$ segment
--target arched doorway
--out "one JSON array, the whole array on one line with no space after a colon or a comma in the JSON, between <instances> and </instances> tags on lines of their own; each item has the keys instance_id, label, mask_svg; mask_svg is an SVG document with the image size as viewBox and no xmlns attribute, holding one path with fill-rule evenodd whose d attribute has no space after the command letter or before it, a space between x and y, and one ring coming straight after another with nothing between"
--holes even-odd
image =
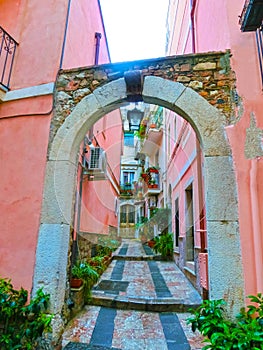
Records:
<instances>
[{"instance_id":1,"label":"arched doorway","mask_svg":"<svg viewBox=\"0 0 263 350\"><path fill-rule=\"evenodd\" d=\"M191 88L186 87L180 83L153 76L145 76L141 97L144 102L163 106L179 114L187 120L195 130L201 144L204 156L205 188L205 200L207 220L210 288L209 292L212 299L227 297L235 313L243 303L243 277L241 259L238 217L238 204L236 190L236 184L230 148L224 132L225 116ZM81 100L59 128L56 134L50 143L46 171L46 176L42 214L36 258L36 262L34 278L34 291L43 286L51 296L51 311L56 314L58 323L64 303L67 274L68 253L70 244L70 230L74 209L73 200L76 182L76 156L78 148L88 129L105 114L119 107L128 100L126 83L124 78L119 78L98 88Z\"/></svg>"}]
</instances>

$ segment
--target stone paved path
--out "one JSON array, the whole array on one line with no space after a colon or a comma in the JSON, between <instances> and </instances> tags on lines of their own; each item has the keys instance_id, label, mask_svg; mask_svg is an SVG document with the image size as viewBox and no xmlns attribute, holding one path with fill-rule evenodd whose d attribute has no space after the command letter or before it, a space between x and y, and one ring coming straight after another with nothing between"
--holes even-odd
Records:
<instances>
[{"instance_id":1,"label":"stone paved path","mask_svg":"<svg viewBox=\"0 0 263 350\"><path fill-rule=\"evenodd\" d=\"M149 248L142 245L138 240L123 240L121 247L115 252L113 260L101 277L97 285L93 288L91 305L86 305L81 313L70 322L63 335L62 345L64 350L115 350L199 350L204 346L200 334L192 334L189 325L186 325L186 320L189 315L186 311L189 307L201 304L201 297L173 262L157 261Z\"/></svg>"}]
</instances>

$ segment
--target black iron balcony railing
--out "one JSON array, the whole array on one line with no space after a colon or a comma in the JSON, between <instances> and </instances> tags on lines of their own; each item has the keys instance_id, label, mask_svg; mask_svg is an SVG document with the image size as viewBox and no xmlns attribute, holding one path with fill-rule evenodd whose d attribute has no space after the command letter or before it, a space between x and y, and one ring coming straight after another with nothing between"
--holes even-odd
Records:
<instances>
[{"instance_id":1,"label":"black iron balcony railing","mask_svg":"<svg viewBox=\"0 0 263 350\"><path fill-rule=\"evenodd\" d=\"M0 25L0 83L4 88L9 89L9 87L11 75L13 64L16 48L18 44Z\"/></svg>"},{"instance_id":2,"label":"black iron balcony railing","mask_svg":"<svg viewBox=\"0 0 263 350\"><path fill-rule=\"evenodd\" d=\"M263 25L261 25L261 27L257 29L256 34L257 47L258 53L259 62L261 78L262 88L263 90Z\"/></svg>"},{"instance_id":3,"label":"black iron balcony railing","mask_svg":"<svg viewBox=\"0 0 263 350\"><path fill-rule=\"evenodd\" d=\"M263 16L263 4L262 0L246 0L241 14L239 23L240 23L242 32L256 31L260 26L262 22Z\"/></svg>"}]
</instances>

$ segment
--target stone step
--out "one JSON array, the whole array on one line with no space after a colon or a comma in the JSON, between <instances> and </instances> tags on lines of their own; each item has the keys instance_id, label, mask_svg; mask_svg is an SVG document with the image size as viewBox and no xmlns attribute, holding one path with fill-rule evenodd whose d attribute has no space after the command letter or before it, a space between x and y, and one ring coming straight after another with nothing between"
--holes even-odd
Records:
<instances>
[{"instance_id":1,"label":"stone step","mask_svg":"<svg viewBox=\"0 0 263 350\"><path fill-rule=\"evenodd\" d=\"M111 347L100 346L88 344L76 342L69 342L64 349L67 350L122 350L120 349L119 349Z\"/></svg>"},{"instance_id":2,"label":"stone step","mask_svg":"<svg viewBox=\"0 0 263 350\"><path fill-rule=\"evenodd\" d=\"M119 295L107 293L108 294L100 294L99 292L93 291L89 303L90 305L104 307L113 308L121 310L134 310L138 311L159 312L188 312L190 308L194 309L201 305L199 304L193 304L185 302L185 304L181 299L177 300L173 298L145 298L141 297L141 298L124 297Z\"/></svg>"},{"instance_id":3,"label":"stone step","mask_svg":"<svg viewBox=\"0 0 263 350\"><path fill-rule=\"evenodd\" d=\"M136 261L151 261L149 260L161 261L163 260L161 256L157 255L144 255L140 256L122 255L113 255L112 258L112 260L119 260Z\"/></svg>"}]
</instances>

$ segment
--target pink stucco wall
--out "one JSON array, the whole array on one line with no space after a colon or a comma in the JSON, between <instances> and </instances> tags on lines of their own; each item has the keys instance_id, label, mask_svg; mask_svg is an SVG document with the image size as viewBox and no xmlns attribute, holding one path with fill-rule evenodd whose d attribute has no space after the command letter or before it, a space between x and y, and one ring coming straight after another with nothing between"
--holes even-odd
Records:
<instances>
[{"instance_id":1,"label":"pink stucco wall","mask_svg":"<svg viewBox=\"0 0 263 350\"><path fill-rule=\"evenodd\" d=\"M167 174L168 183L172 185L172 218L175 218L175 208L174 203L177 197L179 200L180 230L180 237L185 237L187 228L186 227L185 213L187 212L185 197L185 190L192 182L193 192L194 224L195 246L196 248L200 248L201 244L199 231L200 227L199 215L201 210L199 200L198 202L199 188L197 169L196 135L189 123L185 129L185 120L171 111L168 124L167 122L167 127L170 127L170 138L166 141L170 143L170 156L167 157L171 161L168 163ZM172 224L173 232L175 232L175 221L172 219ZM176 124L174 121L176 117Z\"/></svg>"},{"instance_id":2,"label":"pink stucco wall","mask_svg":"<svg viewBox=\"0 0 263 350\"><path fill-rule=\"evenodd\" d=\"M241 100L235 111L237 119L233 125L226 128L233 155L238 190L239 206L239 216L242 256L245 280L245 295L263 290L263 243L262 236L263 228L262 224L263 210L262 206L263 194L261 189L263 162L262 157L247 160L245 153L246 129L249 128L251 111L255 115L256 127L263 128L262 107L263 101L259 65L256 46L255 33L242 33L240 29L239 20L245 1L235 0L230 1L224 0L217 1L203 0L197 0L194 17L196 46L196 52L221 51L231 49L231 65L236 74L237 82L237 92ZM191 42L188 31L192 29L186 27L184 31L174 34L182 42L177 46L174 40L170 48L170 54L181 54L192 50ZM185 22L184 14L189 12L190 4L188 0L180 1L181 11L179 22Z\"/></svg>"}]
</instances>

